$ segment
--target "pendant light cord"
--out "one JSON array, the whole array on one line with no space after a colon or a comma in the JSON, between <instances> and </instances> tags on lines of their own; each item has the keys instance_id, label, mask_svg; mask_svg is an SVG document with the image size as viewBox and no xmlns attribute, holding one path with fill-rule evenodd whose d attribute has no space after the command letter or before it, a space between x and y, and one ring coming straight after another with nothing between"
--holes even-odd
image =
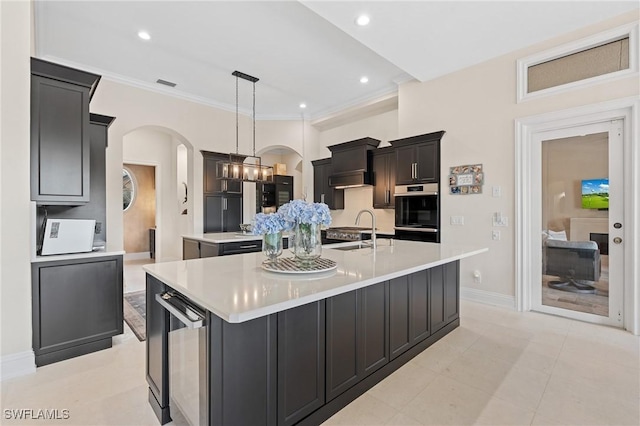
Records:
<instances>
[{"instance_id":1,"label":"pendant light cord","mask_svg":"<svg viewBox=\"0 0 640 426\"><path fill-rule=\"evenodd\" d=\"M236 76L236 155L240 154L239 153L239 100L239 78L240 77Z\"/></svg>"},{"instance_id":2,"label":"pendant light cord","mask_svg":"<svg viewBox=\"0 0 640 426\"><path fill-rule=\"evenodd\" d=\"M256 115L255 110L256 112L255 103L256 95L255 80L253 83L253 155L255 158L255 146L256 126Z\"/></svg>"}]
</instances>

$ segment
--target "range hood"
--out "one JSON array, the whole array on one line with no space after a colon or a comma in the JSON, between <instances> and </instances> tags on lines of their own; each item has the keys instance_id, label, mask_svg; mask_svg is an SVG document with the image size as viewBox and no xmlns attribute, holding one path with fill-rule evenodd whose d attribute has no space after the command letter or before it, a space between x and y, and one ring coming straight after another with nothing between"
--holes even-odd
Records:
<instances>
[{"instance_id":1,"label":"range hood","mask_svg":"<svg viewBox=\"0 0 640 426\"><path fill-rule=\"evenodd\" d=\"M372 150L376 149L380 142L379 140L368 137L331 146L327 148L332 152L331 163L332 172L329 176L329 186L338 189L360 187L373 184L372 161Z\"/></svg>"}]
</instances>

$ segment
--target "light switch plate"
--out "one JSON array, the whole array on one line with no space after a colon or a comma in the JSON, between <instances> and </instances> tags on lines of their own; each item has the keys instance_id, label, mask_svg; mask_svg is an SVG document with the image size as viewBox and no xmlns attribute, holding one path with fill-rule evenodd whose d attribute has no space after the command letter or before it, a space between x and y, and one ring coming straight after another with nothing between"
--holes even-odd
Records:
<instances>
[{"instance_id":1,"label":"light switch plate","mask_svg":"<svg viewBox=\"0 0 640 426\"><path fill-rule=\"evenodd\" d=\"M492 189L492 196L495 197L501 197L501 187L499 186L493 186Z\"/></svg>"}]
</instances>

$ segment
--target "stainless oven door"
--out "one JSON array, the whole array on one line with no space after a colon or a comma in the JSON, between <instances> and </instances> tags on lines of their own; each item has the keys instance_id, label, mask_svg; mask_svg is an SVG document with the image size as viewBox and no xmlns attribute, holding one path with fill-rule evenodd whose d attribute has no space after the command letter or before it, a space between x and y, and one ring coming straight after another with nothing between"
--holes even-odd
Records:
<instances>
[{"instance_id":1,"label":"stainless oven door","mask_svg":"<svg viewBox=\"0 0 640 426\"><path fill-rule=\"evenodd\" d=\"M208 376L207 359L208 349L206 318L204 310L194 305L183 297L171 292L156 295L157 302L170 313L168 340L169 374L169 395L170 415L174 425L201 425L208 424L208 403L207 380Z\"/></svg>"},{"instance_id":2,"label":"stainless oven door","mask_svg":"<svg viewBox=\"0 0 640 426\"><path fill-rule=\"evenodd\" d=\"M395 200L395 227L416 227L438 229L438 195L428 195L398 196L396 193Z\"/></svg>"}]
</instances>

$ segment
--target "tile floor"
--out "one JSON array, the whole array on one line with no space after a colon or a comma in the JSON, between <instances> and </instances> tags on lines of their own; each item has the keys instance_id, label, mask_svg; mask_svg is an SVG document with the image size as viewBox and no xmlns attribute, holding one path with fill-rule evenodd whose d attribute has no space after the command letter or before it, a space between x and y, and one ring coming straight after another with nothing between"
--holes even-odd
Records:
<instances>
[{"instance_id":1,"label":"tile floor","mask_svg":"<svg viewBox=\"0 0 640 426\"><path fill-rule=\"evenodd\" d=\"M329 425L456 425L476 424L499 425L640 425L640 338L623 331L536 313L521 313L466 301L461 301L461 326L332 417L324 424ZM125 325L126 333L114 339L113 348L40 368L34 374L1 382L0 403L3 412L1 424L49 424L43 420L24 422L6 420L4 409L28 408L35 409L48 408L69 409L70 419L50 421L60 425L159 425L148 404L144 370L145 343L138 341Z\"/></svg>"},{"instance_id":2,"label":"tile floor","mask_svg":"<svg viewBox=\"0 0 640 426\"><path fill-rule=\"evenodd\" d=\"M123 292L127 293L136 291L145 290L146 282L145 273L141 266L154 263L154 259L148 258L144 259L126 260L125 259L123 269Z\"/></svg>"}]
</instances>

